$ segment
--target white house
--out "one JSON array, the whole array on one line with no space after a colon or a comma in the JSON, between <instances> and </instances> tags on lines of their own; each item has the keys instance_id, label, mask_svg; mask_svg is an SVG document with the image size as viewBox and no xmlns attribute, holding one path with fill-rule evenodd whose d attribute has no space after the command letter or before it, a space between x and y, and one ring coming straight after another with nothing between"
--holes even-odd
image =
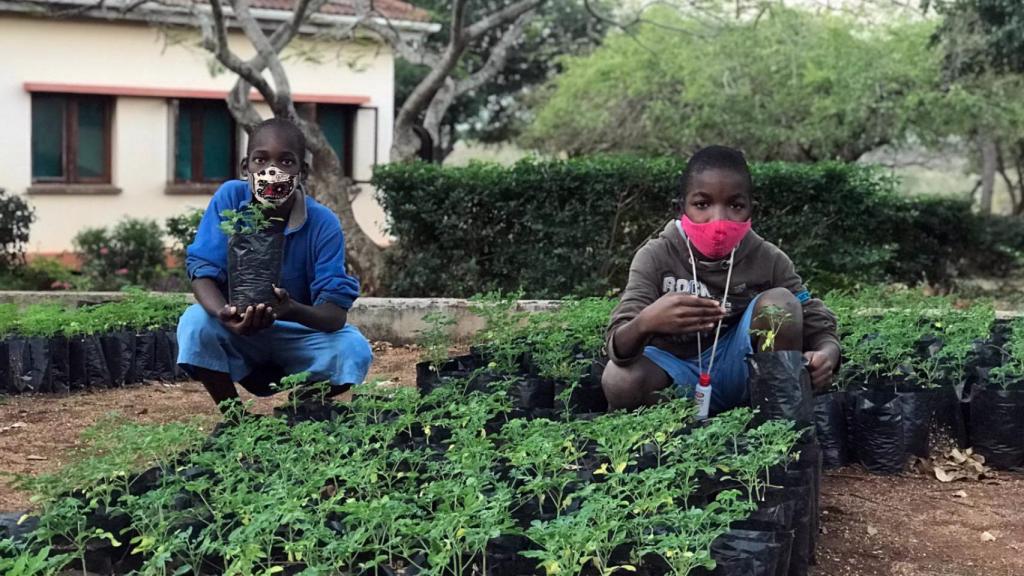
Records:
<instances>
[{"instance_id":1,"label":"white house","mask_svg":"<svg viewBox=\"0 0 1024 576\"><path fill-rule=\"evenodd\" d=\"M129 0L0 0L0 148L0 188L27 195L39 218L31 230L30 251L50 255L71 250L73 236L84 227L110 225L125 215L163 220L192 206L204 207L219 182L236 177L239 155L244 153L244 133L235 124L223 100L235 77L220 68L200 45L195 10L205 9L204 3L185 0L150 2L124 12ZM361 227L381 242L383 215L367 184L375 164L387 161L391 144L394 110L394 56L388 47L371 39L344 41L324 39L324 33L352 23L353 0L330 0L287 50L285 64L300 112L318 120L352 178L363 185L354 206ZM405 34L423 34L436 29L423 12L397 0L378 0L374 6ZM253 14L271 26L290 16L291 0L252 0ZM229 40L243 58L254 53L242 34L233 34Z\"/></svg>"}]
</instances>

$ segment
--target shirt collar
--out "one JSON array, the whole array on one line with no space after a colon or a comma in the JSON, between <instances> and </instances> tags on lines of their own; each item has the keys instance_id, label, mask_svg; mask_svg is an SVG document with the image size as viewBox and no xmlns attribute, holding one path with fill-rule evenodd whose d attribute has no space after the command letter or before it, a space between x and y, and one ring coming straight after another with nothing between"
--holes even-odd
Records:
<instances>
[{"instance_id":1,"label":"shirt collar","mask_svg":"<svg viewBox=\"0 0 1024 576\"><path fill-rule=\"evenodd\" d=\"M302 228L306 222L308 217L306 197L303 186L299 186L295 191L295 199L290 212L285 234L290 234L296 232Z\"/></svg>"}]
</instances>

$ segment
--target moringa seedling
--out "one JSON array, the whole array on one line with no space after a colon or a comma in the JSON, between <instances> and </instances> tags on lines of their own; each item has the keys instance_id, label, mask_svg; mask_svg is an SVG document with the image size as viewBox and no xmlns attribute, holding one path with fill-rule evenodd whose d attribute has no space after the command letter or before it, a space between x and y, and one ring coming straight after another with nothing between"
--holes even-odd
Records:
<instances>
[{"instance_id":1,"label":"moringa seedling","mask_svg":"<svg viewBox=\"0 0 1024 576\"><path fill-rule=\"evenodd\" d=\"M452 328L456 323L456 319L451 315L435 311L427 314L423 318L428 327L417 332L419 345L423 347L425 352L424 357L434 372L438 373L442 365L447 358L452 342Z\"/></svg>"},{"instance_id":2,"label":"moringa seedling","mask_svg":"<svg viewBox=\"0 0 1024 576\"><path fill-rule=\"evenodd\" d=\"M760 311L757 318L765 320L769 326L767 329L750 329L750 333L761 338L761 352L774 352L776 338L783 325L791 318L791 315L782 308L777 306L772 305L764 308Z\"/></svg>"},{"instance_id":3,"label":"moringa seedling","mask_svg":"<svg viewBox=\"0 0 1024 576\"><path fill-rule=\"evenodd\" d=\"M221 219L220 228L225 235L230 237L237 234L248 235L263 231L271 227L273 223L283 221L280 217L268 217L264 206L254 203L250 204L238 210L228 209L220 212Z\"/></svg>"}]
</instances>

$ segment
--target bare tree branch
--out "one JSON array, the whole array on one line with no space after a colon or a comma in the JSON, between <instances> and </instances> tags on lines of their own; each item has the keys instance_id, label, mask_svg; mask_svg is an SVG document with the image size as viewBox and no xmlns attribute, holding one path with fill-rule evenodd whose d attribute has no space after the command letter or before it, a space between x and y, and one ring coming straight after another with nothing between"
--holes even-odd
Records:
<instances>
[{"instance_id":1,"label":"bare tree branch","mask_svg":"<svg viewBox=\"0 0 1024 576\"><path fill-rule=\"evenodd\" d=\"M449 46L461 46L462 44L465 32L464 30L465 14L468 0L454 0L452 7L451 28Z\"/></svg>"},{"instance_id":2,"label":"bare tree branch","mask_svg":"<svg viewBox=\"0 0 1024 576\"><path fill-rule=\"evenodd\" d=\"M468 41L473 41L489 31L513 21L523 14L540 6L545 0L520 0L520 1L510 5L487 16L465 29L465 39Z\"/></svg>"},{"instance_id":3,"label":"bare tree branch","mask_svg":"<svg viewBox=\"0 0 1024 576\"><path fill-rule=\"evenodd\" d=\"M367 19L361 23L362 27L379 35L404 60L412 64L434 67L440 64L440 55L433 51L421 46L415 46L403 39L399 30L395 27L390 19L385 17L380 19Z\"/></svg>"},{"instance_id":4,"label":"bare tree branch","mask_svg":"<svg viewBox=\"0 0 1024 576\"><path fill-rule=\"evenodd\" d=\"M274 91L266 91L258 85L256 86L276 116L291 119L297 117L291 97L290 82L276 51L249 9L249 0L234 0L234 6L235 16L246 36L257 52L267 64L274 82Z\"/></svg>"},{"instance_id":5,"label":"bare tree branch","mask_svg":"<svg viewBox=\"0 0 1024 576\"><path fill-rule=\"evenodd\" d=\"M471 91L478 89L494 78L505 66L511 49L517 43L529 21L534 17L535 13L531 11L523 14L508 28L491 50L486 63L477 71L468 77L457 82L454 88L456 97Z\"/></svg>"},{"instance_id":6,"label":"bare tree branch","mask_svg":"<svg viewBox=\"0 0 1024 576\"><path fill-rule=\"evenodd\" d=\"M258 70L240 58L230 50L228 42L227 25L222 7L219 0L210 0L213 23L213 30L210 34L205 28L202 40L202 46L215 55L218 61L258 90L270 103L273 96L273 90Z\"/></svg>"}]
</instances>

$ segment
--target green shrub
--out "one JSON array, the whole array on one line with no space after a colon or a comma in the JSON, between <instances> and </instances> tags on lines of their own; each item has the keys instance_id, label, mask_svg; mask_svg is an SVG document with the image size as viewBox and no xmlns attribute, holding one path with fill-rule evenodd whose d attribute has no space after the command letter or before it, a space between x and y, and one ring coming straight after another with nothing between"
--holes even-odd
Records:
<instances>
[{"instance_id":1,"label":"green shrub","mask_svg":"<svg viewBox=\"0 0 1024 576\"><path fill-rule=\"evenodd\" d=\"M8 194L4 189L0 188L0 270L9 270L14 269L24 264L26 247L29 239L29 232L31 224L35 221L35 211L20 195Z\"/></svg>"},{"instance_id":2,"label":"green shrub","mask_svg":"<svg viewBox=\"0 0 1024 576\"><path fill-rule=\"evenodd\" d=\"M457 169L419 163L378 166L374 178L380 200L390 216L390 231L399 239L387 256L387 290L398 296L466 296L483 292L522 290L529 297L557 298L569 295L603 295L618 292L625 286L629 264L636 249L675 215L672 208L684 162L680 159L597 156L564 160L527 159L509 167L481 162ZM947 282L978 254L984 252L983 273L1001 273L1016 266L1024 234L998 236L990 232L989 223L971 214L967 202L937 198L905 198L896 193L897 181L878 168L840 163L802 164L768 163L751 166L756 187L754 229L784 250L816 291L884 282Z\"/></svg>"},{"instance_id":3,"label":"green shrub","mask_svg":"<svg viewBox=\"0 0 1024 576\"><path fill-rule=\"evenodd\" d=\"M172 242L171 249L180 266L184 265L187 247L194 241L200 222L204 213L204 209L194 208L180 214L167 218L165 222L165 227Z\"/></svg>"},{"instance_id":4,"label":"green shrub","mask_svg":"<svg viewBox=\"0 0 1024 576\"><path fill-rule=\"evenodd\" d=\"M73 244L82 259L82 274L90 282L93 289L116 290L129 285L147 286L167 274L165 248L163 241L163 231L156 221L126 217L111 229L99 228L85 228L73 238Z\"/></svg>"}]
</instances>

